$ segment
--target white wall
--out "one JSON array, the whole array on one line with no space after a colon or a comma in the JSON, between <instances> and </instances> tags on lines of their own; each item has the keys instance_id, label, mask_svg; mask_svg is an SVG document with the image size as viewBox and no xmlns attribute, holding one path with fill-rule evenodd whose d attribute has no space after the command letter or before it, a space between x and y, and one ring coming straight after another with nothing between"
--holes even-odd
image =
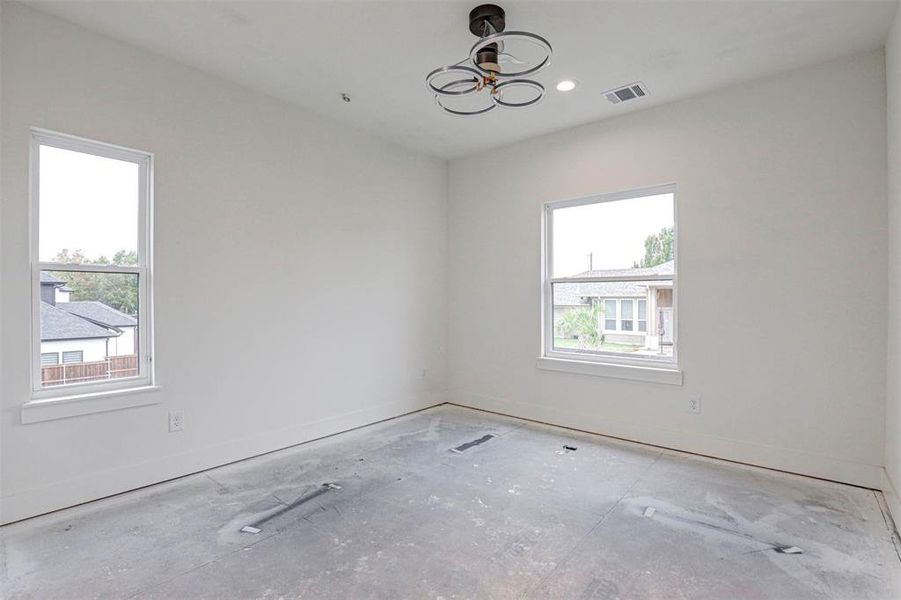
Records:
<instances>
[{"instance_id":1,"label":"white wall","mask_svg":"<svg viewBox=\"0 0 901 600\"><path fill-rule=\"evenodd\" d=\"M137 350L135 334L136 327L120 327L122 333L115 337L109 339L108 348L109 356L123 356L136 354Z\"/></svg>"},{"instance_id":2,"label":"white wall","mask_svg":"<svg viewBox=\"0 0 901 600\"><path fill-rule=\"evenodd\" d=\"M13 4L3 3L0 164L0 357L0 521L10 521L216 465L443 401L448 359L452 401L712 455L867 485L880 485L883 460L897 482L901 423L899 272L899 86L898 22L888 49L891 220L886 225L885 86L882 53L866 54L544 137L450 163L416 156L272 99ZM31 124L151 151L156 154L156 365L161 388L155 405L22 426L18 411L28 396L27 140ZM686 384L673 387L536 371L539 342L539 222L541 202L667 182L678 183L680 231L680 353ZM884 430L887 270L891 279L889 406ZM185 410L187 431L167 434L167 411ZM473 188L471 181L495 176L499 183L488 196ZM687 413L687 399L702 396L701 415ZM890 265L885 259L889 227L893 233Z\"/></svg>"},{"instance_id":3,"label":"white wall","mask_svg":"<svg viewBox=\"0 0 901 600\"><path fill-rule=\"evenodd\" d=\"M107 356L107 338L95 338L93 339L67 340L51 341L41 342L40 353L49 353L54 352L59 354L59 361L62 365L62 353L70 351L83 351L83 362L92 362L104 360Z\"/></svg>"},{"instance_id":4,"label":"white wall","mask_svg":"<svg viewBox=\"0 0 901 600\"><path fill-rule=\"evenodd\" d=\"M887 476L883 489L896 522L901 523L901 503L898 492L901 481L901 15L896 14L890 32L886 47L888 166L888 207L889 251L888 274L889 285L888 302L887 391L885 423L885 464Z\"/></svg>"},{"instance_id":5,"label":"white wall","mask_svg":"<svg viewBox=\"0 0 901 600\"><path fill-rule=\"evenodd\" d=\"M671 447L849 482L879 486L882 469L886 323L885 113L883 52L878 51L722 90L692 99L561 132L451 162L449 178L449 379L451 401ZM540 371L535 368L540 344L540 215L543 202L667 183L678 184L679 353L684 372L684 386L671 386ZM688 399L702 396L700 415L687 412Z\"/></svg>"},{"instance_id":6,"label":"white wall","mask_svg":"<svg viewBox=\"0 0 901 600\"><path fill-rule=\"evenodd\" d=\"M260 453L443 401L445 382L446 164L411 154L268 97L13 4L4 4L2 18L2 274L2 423L1 520L10 521ZM155 152L156 367L161 390L153 393L160 404L21 426L19 408L28 399L29 287L26 184L29 126L37 126ZM167 411L185 410L186 431L167 434Z\"/></svg>"}]
</instances>

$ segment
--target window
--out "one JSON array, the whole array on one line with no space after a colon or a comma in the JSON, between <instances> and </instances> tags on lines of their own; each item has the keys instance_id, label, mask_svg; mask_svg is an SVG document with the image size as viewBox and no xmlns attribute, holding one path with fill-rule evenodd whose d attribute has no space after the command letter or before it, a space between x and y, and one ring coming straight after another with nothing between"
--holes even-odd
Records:
<instances>
[{"instance_id":1,"label":"window","mask_svg":"<svg viewBox=\"0 0 901 600\"><path fill-rule=\"evenodd\" d=\"M609 300L605 300L605 329L611 331L617 329L617 314L616 301L608 299Z\"/></svg>"},{"instance_id":2,"label":"window","mask_svg":"<svg viewBox=\"0 0 901 600\"><path fill-rule=\"evenodd\" d=\"M62 359L64 364L75 363L79 363L83 362L83 351L67 351L63 352Z\"/></svg>"},{"instance_id":3,"label":"window","mask_svg":"<svg viewBox=\"0 0 901 600\"><path fill-rule=\"evenodd\" d=\"M151 272L151 154L41 130L33 130L31 150L31 197L32 207L31 260L33 275L33 328L32 338L33 390L36 397L73 394L97 391L145 386L152 383Z\"/></svg>"},{"instance_id":4,"label":"window","mask_svg":"<svg viewBox=\"0 0 901 600\"><path fill-rule=\"evenodd\" d=\"M633 331L632 308L632 300L621 300L621 325L620 329L626 331Z\"/></svg>"},{"instance_id":5,"label":"window","mask_svg":"<svg viewBox=\"0 0 901 600\"><path fill-rule=\"evenodd\" d=\"M590 198L549 203L545 205L545 239L543 309L543 357L562 358L634 365L655 365L676 363L675 316L674 292L676 275L675 186L660 186L639 191L604 195Z\"/></svg>"}]
</instances>

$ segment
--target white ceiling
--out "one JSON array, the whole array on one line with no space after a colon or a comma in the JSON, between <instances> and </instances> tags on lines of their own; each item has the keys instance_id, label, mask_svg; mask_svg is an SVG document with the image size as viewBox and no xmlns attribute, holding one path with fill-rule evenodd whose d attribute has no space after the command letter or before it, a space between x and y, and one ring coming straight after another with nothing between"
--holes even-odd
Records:
<instances>
[{"instance_id":1,"label":"white ceiling","mask_svg":"<svg viewBox=\"0 0 901 600\"><path fill-rule=\"evenodd\" d=\"M697 2L582 2L501 0L507 12L507 30L527 30L548 38L555 50L551 66L534 77L546 85L549 95L540 105L519 111L497 109L483 116L462 119L440 113L423 83L430 69L462 60L477 39L468 32L468 11L479 2L439 1L298 2L278 1L187 1L31 0L28 5L308 108L413 149L448 158L697 94L706 90L883 46L896 2L855 1ZM621 105L610 105L599 92L638 80L646 82L650 97ZM559 78L575 78L580 86L564 95L553 88ZM343 91L353 96L349 105L339 98Z\"/></svg>"}]
</instances>

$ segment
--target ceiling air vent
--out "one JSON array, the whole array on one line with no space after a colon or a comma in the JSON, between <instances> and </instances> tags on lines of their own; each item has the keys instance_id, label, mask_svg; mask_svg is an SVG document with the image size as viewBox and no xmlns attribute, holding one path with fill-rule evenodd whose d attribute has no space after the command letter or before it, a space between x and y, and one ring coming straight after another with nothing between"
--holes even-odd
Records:
<instances>
[{"instance_id":1,"label":"ceiling air vent","mask_svg":"<svg viewBox=\"0 0 901 600\"><path fill-rule=\"evenodd\" d=\"M643 97L647 95L647 89L644 83L640 82L631 84L604 92L604 96L613 104L619 104L619 103Z\"/></svg>"}]
</instances>

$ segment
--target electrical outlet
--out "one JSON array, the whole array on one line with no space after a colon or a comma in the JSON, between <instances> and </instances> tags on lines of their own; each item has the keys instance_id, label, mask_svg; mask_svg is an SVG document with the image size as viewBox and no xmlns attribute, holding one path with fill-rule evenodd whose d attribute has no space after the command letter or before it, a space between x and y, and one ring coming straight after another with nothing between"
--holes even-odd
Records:
<instances>
[{"instance_id":1,"label":"electrical outlet","mask_svg":"<svg viewBox=\"0 0 901 600\"><path fill-rule=\"evenodd\" d=\"M688 411L697 414L701 412L701 397L699 396L695 398L690 398L688 401Z\"/></svg>"},{"instance_id":2,"label":"electrical outlet","mask_svg":"<svg viewBox=\"0 0 901 600\"><path fill-rule=\"evenodd\" d=\"M169 413L169 433L181 431L184 429L184 411L174 411Z\"/></svg>"}]
</instances>

